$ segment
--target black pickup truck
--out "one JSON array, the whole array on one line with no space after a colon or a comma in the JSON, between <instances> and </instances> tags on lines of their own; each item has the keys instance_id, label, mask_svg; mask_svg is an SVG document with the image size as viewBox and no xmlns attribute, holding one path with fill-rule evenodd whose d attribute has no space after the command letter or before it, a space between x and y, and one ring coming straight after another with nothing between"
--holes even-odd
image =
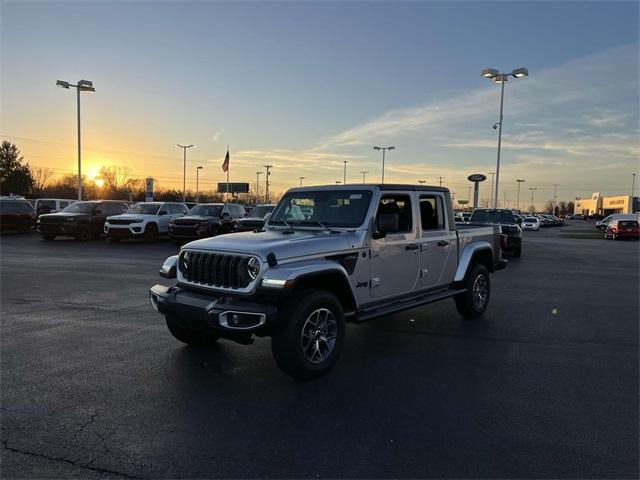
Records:
<instances>
[{"instance_id":1,"label":"black pickup truck","mask_svg":"<svg viewBox=\"0 0 640 480\"><path fill-rule=\"evenodd\" d=\"M485 225L490 224L500 226L502 236L501 249L506 252L510 252L516 257L521 257L522 243L522 230L512 211L507 209L475 209L470 219L469 225Z\"/></svg>"}]
</instances>

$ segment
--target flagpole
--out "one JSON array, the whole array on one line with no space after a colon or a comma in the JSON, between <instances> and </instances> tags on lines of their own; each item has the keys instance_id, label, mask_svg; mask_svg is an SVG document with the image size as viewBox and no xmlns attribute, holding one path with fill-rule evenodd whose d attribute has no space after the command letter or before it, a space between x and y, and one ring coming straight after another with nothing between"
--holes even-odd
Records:
<instances>
[{"instance_id":1,"label":"flagpole","mask_svg":"<svg viewBox=\"0 0 640 480\"><path fill-rule=\"evenodd\" d=\"M229 157L229 161L227 165L227 185L226 189L227 197L227 203L229 200L229 178L230 162L229 147L229 143L227 146L227 156Z\"/></svg>"}]
</instances>

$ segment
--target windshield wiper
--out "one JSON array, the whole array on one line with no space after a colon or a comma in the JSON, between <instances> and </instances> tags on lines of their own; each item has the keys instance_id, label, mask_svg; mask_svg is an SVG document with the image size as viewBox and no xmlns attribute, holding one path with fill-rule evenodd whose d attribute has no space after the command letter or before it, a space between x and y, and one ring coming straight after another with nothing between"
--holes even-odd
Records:
<instances>
[{"instance_id":1,"label":"windshield wiper","mask_svg":"<svg viewBox=\"0 0 640 480\"><path fill-rule=\"evenodd\" d=\"M283 219L279 220L272 220L270 219L268 223L271 224L284 224L289 230L293 230L291 226L287 221Z\"/></svg>"},{"instance_id":2,"label":"windshield wiper","mask_svg":"<svg viewBox=\"0 0 640 480\"><path fill-rule=\"evenodd\" d=\"M303 221L298 221L293 224L296 225L314 225L314 224L319 226L326 230L330 229L323 223L318 220L305 220Z\"/></svg>"}]
</instances>

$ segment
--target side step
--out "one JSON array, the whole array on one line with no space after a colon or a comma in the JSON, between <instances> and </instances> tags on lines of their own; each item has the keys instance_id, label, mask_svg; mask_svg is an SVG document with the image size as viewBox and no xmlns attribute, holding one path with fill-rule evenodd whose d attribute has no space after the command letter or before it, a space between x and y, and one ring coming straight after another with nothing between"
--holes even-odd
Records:
<instances>
[{"instance_id":1,"label":"side step","mask_svg":"<svg viewBox=\"0 0 640 480\"><path fill-rule=\"evenodd\" d=\"M389 302L382 305L365 308L357 312L352 320L355 322L362 322L373 318L406 310L418 307L430 303L452 297L457 294L464 293L467 289L456 289L448 288L448 289L427 293L414 297L395 301L391 300Z\"/></svg>"}]
</instances>

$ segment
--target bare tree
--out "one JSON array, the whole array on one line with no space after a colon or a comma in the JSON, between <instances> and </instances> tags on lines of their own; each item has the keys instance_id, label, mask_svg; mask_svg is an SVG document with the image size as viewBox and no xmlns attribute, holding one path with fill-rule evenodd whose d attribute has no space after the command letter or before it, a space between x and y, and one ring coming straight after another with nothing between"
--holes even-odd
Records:
<instances>
[{"instance_id":1,"label":"bare tree","mask_svg":"<svg viewBox=\"0 0 640 480\"><path fill-rule=\"evenodd\" d=\"M33 181L32 186L32 190L36 193L41 193L48 185L54 173L52 169L44 167L31 167L31 173Z\"/></svg>"}]
</instances>

